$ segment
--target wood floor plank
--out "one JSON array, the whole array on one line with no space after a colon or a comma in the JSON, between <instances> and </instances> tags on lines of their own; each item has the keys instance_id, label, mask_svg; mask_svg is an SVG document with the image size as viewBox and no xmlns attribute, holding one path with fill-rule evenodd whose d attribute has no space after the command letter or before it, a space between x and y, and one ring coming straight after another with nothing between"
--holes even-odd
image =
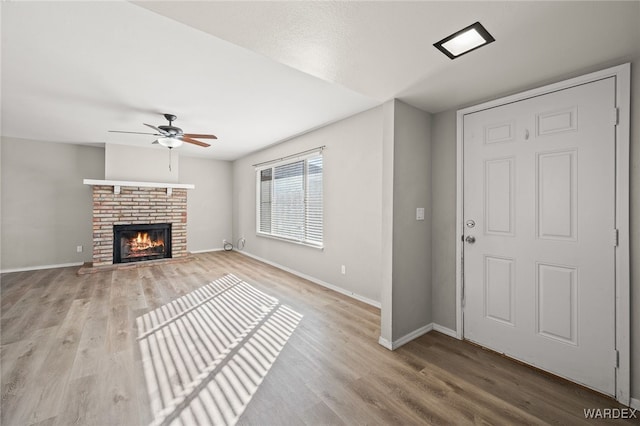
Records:
<instances>
[{"instance_id":1,"label":"wood floor plank","mask_svg":"<svg viewBox=\"0 0 640 426\"><path fill-rule=\"evenodd\" d=\"M312 389L319 399L328 407L344 422L348 424L384 424L378 410L374 410L370 401L361 397L353 387L351 383L337 380L332 376L328 374L308 383L307 386Z\"/></svg>"},{"instance_id":2,"label":"wood floor plank","mask_svg":"<svg viewBox=\"0 0 640 426\"><path fill-rule=\"evenodd\" d=\"M33 423L29 426L55 426L56 424L56 417L52 417L47 419Z\"/></svg>"},{"instance_id":3,"label":"wood floor plank","mask_svg":"<svg viewBox=\"0 0 640 426\"><path fill-rule=\"evenodd\" d=\"M512 368L513 361L497 356L493 353L474 347L467 353L461 354L453 348L449 338L440 338L441 344L432 345L431 350L432 360L436 361L429 368L432 373L436 365L457 376L463 375L467 381L491 395L499 399L509 398L514 409L535 411L537 416L545 422L553 423L562 413L575 421L584 420L582 411L589 399L591 392L586 393L581 400L576 400L567 395L563 382L551 377L539 374L533 369L516 370ZM480 371L473 368L474 364L469 362L470 354L477 360L484 361L485 370ZM425 375L426 369L420 373Z\"/></svg>"},{"instance_id":4,"label":"wood floor plank","mask_svg":"<svg viewBox=\"0 0 640 426\"><path fill-rule=\"evenodd\" d=\"M304 411L302 417L306 425L312 426L315 425L335 425L333 426L348 425L340 417L323 402L318 402Z\"/></svg>"},{"instance_id":5,"label":"wood floor plank","mask_svg":"<svg viewBox=\"0 0 640 426\"><path fill-rule=\"evenodd\" d=\"M106 351L112 353L131 349L131 343L133 327L132 322L132 312L126 304L113 304L110 308L110 310L107 322L106 341Z\"/></svg>"},{"instance_id":6,"label":"wood floor plank","mask_svg":"<svg viewBox=\"0 0 640 426\"><path fill-rule=\"evenodd\" d=\"M137 382L134 377L137 373L134 369L136 365L134 361L134 355L132 349L108 354L104 367L98 374L98 382L99 396L94 402L96 406L98 419L105 424L111 425L134 426L138 424L140 418L137 393L145 390L136 387Z\"/></svg>"},{"instance_id":7,"label":"wood floor plank","mask_svg":"<svg viewBox=\"0 0 640 426\"><path fill-rule=\"evenodd\" d=\"M64 396L70 373L79 343L89 305L89 299L76 299L72 303L65 319L58 329L51 350L39 370L35 385L30 391L29 397L36 401L35 408L32 421L40 421L54 416L58 416L65 406Z\"/></svg>"},{"instance_id":8,"label":"wood floor plank","mask_svg":"<svg viewBox=\"0 0 640 426\"><path fill-rule=\"evenodd\" d=\"M12 280L2 279L2 294L1 307L3 318L10 318L20 314L21 310L20 305L25 306L29 304L28 292L31 292L32 299L36 293L39 298L39 293L31 291L32 287L27 281L23 281L23 286L15 285L11 285L10 283L17 283L21 282L17 279ZM23 275L24 273L15 273L15 275Z\"/></svg>"},{"instance_id":9,"label":"wood floor plank","mask_svg":"<svg viewBox=\"0 0 640 426\"><path fill-rule=\"evenodd\" d=\"M95 375L101 368L108 351L107 343L108 317L104 312L104 310L99 301L91 300L88 313L80 339L73 365L70 374L70 379L78 379L82 377L91 376Z\"/></svg>"},{"instance_id":10,"label":"wood floor plank","mask_svg":"<svg viewBox=\"0 0 640 426\"><path fill-rule=\"evenodd\" d=\"M93 406L100 398L96 375L94 374L71 380L68 384L64 398L65 404L65 408L59 415L55 417L54 425L58 426L79 425L95 425L103 423L104 419L100 418L98 414Z\"/></svg>"},{"instance_id":11,"label":"wood floor plank","mask_svg":"<svg viewBox=\"0 0 640 426\"><path fill-rule=\"evenodd\" d=\"M621 408L614 400L520 364L466 342L431 332L392 352L378 345L380 310L233 251L197 254L188 262L78 275L75 267L4 274L0 277L1 338L0 343L1 382L0 421L3 425L152 425L155 419L166 419L158 424L230 424L255 425L476 424L594 424L584 418L584 408ZM266 328L258 319L272 309L259 300L273 300L280 316ZM632 421L618 420L610 424L639 424ZM244 282L247 293L239 292L238 282ZM213 284L226 283L215 293ZM176 389L184 389L187 395L176 393ZM230 290L227 299L219 296Z\"/></svg>"},{"instance_id":12,"label":"wood floor plank","mask_svg":"<svg viewBox=\"0 0 640 426\"><path fill-rule=\"evenodd\" d=\"M32 384L35 384L43 364L51 349L57 330L55 326L51 328L38 330L28 338L12 344L2 345L2 357L0 361L2 368L2 406L0 424L6 425L29 423L31 395Z\"/></svg>"}]
</instances>

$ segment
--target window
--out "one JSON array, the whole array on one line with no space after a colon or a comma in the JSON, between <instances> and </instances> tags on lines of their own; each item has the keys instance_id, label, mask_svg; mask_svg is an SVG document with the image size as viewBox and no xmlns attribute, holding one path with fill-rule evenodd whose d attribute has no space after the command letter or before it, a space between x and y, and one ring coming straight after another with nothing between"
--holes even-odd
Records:
<instances>
[{"instance_id":1,"label":"window","mask_svg":"<svg viewBox=\"0 0 640 426\"><path fill-rule=\"evenodd\" d=\"M256 173L257 185L257 233L302 243L322 248L323 240L323 158L321 154L316 153L306 158L278 163L259 168Z\"/></svg>"}]
</instances>

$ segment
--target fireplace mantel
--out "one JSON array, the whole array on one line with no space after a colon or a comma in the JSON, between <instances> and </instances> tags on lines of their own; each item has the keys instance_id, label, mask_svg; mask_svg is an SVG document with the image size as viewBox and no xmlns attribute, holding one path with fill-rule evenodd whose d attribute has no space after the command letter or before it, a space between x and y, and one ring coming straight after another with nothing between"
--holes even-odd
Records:
<instances>
[{"instance_id":1,"label":"fireplace mantel","mask_svg":"<svg viewBox=\"0 0 640 426\"><path fill-rule=\"evenodd\" d=\"M96 186L114 186L114 194L120 194L120 187L140 187L159 188L163 188L167 190L167 195L171 197L172 189L194 189L196 185L192 184L166 183L148 182L123 181L111 180L106 180L84 179L82 184Z\"/></svg>"}]
</instances>

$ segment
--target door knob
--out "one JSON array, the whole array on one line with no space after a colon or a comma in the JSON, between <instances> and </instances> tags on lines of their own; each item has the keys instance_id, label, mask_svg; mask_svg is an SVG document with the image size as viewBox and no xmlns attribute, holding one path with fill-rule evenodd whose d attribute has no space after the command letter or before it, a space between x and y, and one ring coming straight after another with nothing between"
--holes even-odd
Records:
<instances>
[{"instance_id":1,"label":"door knob","mask_svg":"<svg viewBox=\"0 0 640 426\"><path fill-rule=\"evenodd\" d=\"M473 236L470 235L466 237L465 240L467 243L471 244L475 243L476 239L474 236Z\"/></svg>"}]
</instances>

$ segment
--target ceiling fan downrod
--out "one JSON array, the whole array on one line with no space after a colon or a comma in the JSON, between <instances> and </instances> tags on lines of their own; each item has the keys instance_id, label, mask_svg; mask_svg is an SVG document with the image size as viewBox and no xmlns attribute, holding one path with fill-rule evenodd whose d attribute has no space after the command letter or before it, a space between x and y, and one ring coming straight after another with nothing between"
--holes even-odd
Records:
<instances>
[{"instance_id":1,"label":"ceiling fan downrod","mask_svg":"<svg viewBox=\"0 0 640 426\"><path fill-rule=\"evenodd\" d=\"M172 114L165 113L164 116L169 122L169 126L172 126L172 122L176 120L177 118L178 117Z\"/></svg>"}]
</instances>

